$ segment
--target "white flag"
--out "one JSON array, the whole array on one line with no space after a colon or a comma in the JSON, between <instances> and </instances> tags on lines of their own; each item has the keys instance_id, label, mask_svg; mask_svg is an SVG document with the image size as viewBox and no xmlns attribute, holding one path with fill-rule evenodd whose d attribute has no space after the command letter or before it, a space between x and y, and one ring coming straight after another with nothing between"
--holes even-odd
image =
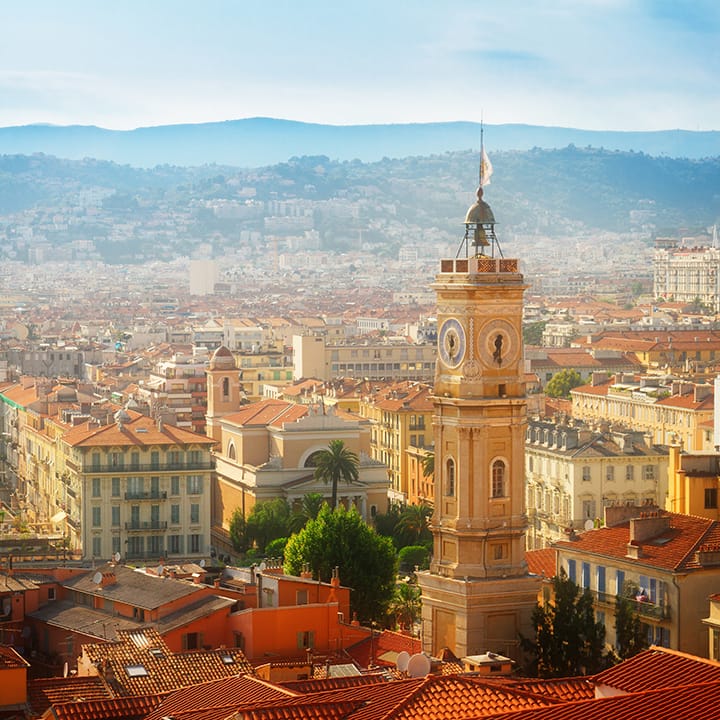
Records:
<instances>
[{"instance_id":1,"label":"white flag","mask_svg":"<svg viewBox=\"0 0 720 720\"><path fill-rule=\"evenodd\" d=\"M480 174L480 184L483 186L490 184L490 178L493 172L493 168L488 156L483 147L481 151Z\"/></svg>"}]
</instances>

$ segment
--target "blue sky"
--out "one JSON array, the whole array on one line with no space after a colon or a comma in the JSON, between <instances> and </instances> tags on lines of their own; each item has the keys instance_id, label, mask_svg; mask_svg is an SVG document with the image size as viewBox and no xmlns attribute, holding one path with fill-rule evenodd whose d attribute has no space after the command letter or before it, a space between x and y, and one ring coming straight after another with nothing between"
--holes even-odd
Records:
<instances>
[{"instance_id":1,"label":"blue sky","mask_svg":"<svg viewBox=\"0 0 720 720\"><path fill-rule=\"evenodd\" d=\"M34 123L91 124L117 129L264 116L333 124L352 124L473 120L493 124L510 122L596 129L643 130L678 128L693 130L720 129L720 2L713 0L276 0L0 0L0 126Z\"/></svg>"}]
</instances>

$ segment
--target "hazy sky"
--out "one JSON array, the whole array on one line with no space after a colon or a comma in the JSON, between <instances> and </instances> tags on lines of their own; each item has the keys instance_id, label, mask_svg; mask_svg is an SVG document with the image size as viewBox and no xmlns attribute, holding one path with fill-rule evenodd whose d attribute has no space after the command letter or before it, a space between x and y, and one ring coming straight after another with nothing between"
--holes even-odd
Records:
<instances>
[{"instance_id":1,"label":"hazy sky","mask_svg":"<svg viewBox=\"0 0 720 720\"><path fill-rule=\"evenodd\" d=\"M91 124L120 129L152 125L212 121L262 116L335 124L469 120L493 124L509 122L600 129L720 129L720 1L711 0L340 0L0 0L0 126L34 123Z\"/></svg>"}]
</instances>

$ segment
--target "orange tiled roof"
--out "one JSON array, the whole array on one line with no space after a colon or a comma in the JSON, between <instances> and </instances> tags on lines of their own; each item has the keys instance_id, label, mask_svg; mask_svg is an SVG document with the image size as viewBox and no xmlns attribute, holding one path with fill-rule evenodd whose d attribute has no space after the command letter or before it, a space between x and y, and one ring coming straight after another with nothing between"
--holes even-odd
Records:
<instances>
[{"instance_id":1,"label":"orange tiled roof","mask_svg":"<svg viewBox=\"0 0 720 720\"><path fill-rule=\"evenodd\" d=\"M653 720L708 720L717 717L720 704L720 683L709 683L690 686L665 688L660 690L569 703L558 706L498 715L495 720L641 720L645 718Z\"/></svg>"},{"instance_id":2,"label":"orange tiled roof","mask_svg":"<svg viewBox=\"0 0 720 720\"><path fill-rule=\"evenodd\" d=\"M645 566L674 571L685 571L700 568L694 556L697 547L701 544L720 544L720 522L682 514L664 512L660 514L670 517L670 527L657 535L642 542L642 556L634 562ZM629 522L624 522L614 526L598 528L581 533L573 540L555 542L555 548L623 559L627 558L627 547L630 537Z\"/></svg>"},{"instance_id":3,"label":"orange tiled roof","mask_svg":"<svg viewBox=\"0 0 720 720\"><path fill-rule=\"evenodd\" d=\"M212 445L216 442L209 437L165 423L161 426L155 421L139 413L128 410L129 421L122 423L122 427L117 423L98 426L85 423L69 429L64 436L64 440L72 447L104 447L133 446L142 447L174 445Z\"/></svg>"},{"instance_id":4,"label":"orange tiled roof","mask_svg":"<svg viewBox=\"0 0 720 720\"><path fill-rule=\"evenodd\" d=\"M421 641L408 635L387 630L383 630L380 634L366 638L356 643L347 649L348 654L361 668L368 668L373 664L377 665L394 667L398 653L405 651L412 655L422 651Z\"/></svg>"},{"instance_id":5,"label":"orange tiled roof","mask_svg":"<svg viewBox=\"0 0 720 720\"><path fill-rule=\"evenodd\" d=\"M24 667L27 668L30 664L11 647L0 645L0 670L5 669L15 669Z\"/></svg>"},{"instance_id":6,"label":"orange tiled roof","mask_svg":"<svg viewBox=\"0 0 720 720\"><path fill-rule=\"evenodd\" d=\"M225 708L223 717L227 717L240 706L256 703L265 705L293 697L297 697L299 693L290 689L281 687L250 675L240 675L212 681L180 689L168 695L157 709L148 715L146 720L160 720L164 717L176 717L182 714L210 708Z\"/></svg>"},{"instance_id":7,"label":"orange tiled roof","mask_svg":"<svg viewBox=\"0 0 720 720\"><path fill-rule=\"evenodd\" d=\"M80 698L91 700L107 699L113 697L111 690L100 677L95 676L91 677L43 678L29 680L27 685L28 697L28 703L34 716L40 716L52 705L77 701Z\"/></svg>"},{"instance_id":8,"label":"orange tiled roof","mask_svg":"<svg viewBox=\"0 0 720 720\"><path fill-rule=\"evenodd\" d=\"M573 701L591 699L595 697L594 683L587 677L576 677L572 678L528 679L508 682L507 686L539 695L546 695L566 702Z\"/></svg>"},{"instance_id":9,"label":"orange tiled roof","mask_svg":"<svg viewBox=\"0 0 720 720\"><path fill-rule=\"evenodd\" d=\"M624 662L612 667L593 677L594 684L610 686L624 692L638 692L660 688L711 682L720 683L720 662L689 655L681 652L653 646Z\"/></svg>"},{"instance_id":10,"label":"orange tiled roof","mask_svg":"<svg viewBox=\"0 0 720 720\"><path fill-rule=\"evenodd\" d=\"M57 704L53 704L52 709L53 720L143 720L148 713L156 708L162 699L162 695L153 694L149 696L137 696L106 699L84 699L80 701L76 701Z\"/></svg>"},{"instance_id":11,"label":"orange tiled roof","mask_svg":"<svg viewBox=\"0 0 720 720\"><path fill-rule=\"evenodd\" d=\"M545 549L532 550L526 552L526 558L529 572L536 575L548 578L553 578L556 574L557 570L556 559L557 553L554 548L543 548Z\"/></svg>"}]
</instances>

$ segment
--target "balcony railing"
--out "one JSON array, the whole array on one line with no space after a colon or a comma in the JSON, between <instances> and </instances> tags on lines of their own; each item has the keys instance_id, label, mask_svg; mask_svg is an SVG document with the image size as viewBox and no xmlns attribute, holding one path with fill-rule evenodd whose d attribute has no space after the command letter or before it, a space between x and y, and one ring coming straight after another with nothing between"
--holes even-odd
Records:
<instances>
[{"instance_id":1,"label":"balcony railing","mask_svg":"<svg viewBox=\"0 0 720 720\"><path fill-rule=\"evenodd\" d=\"M658 620L670 619L670 607L667 605L660 605L647 601L638 601L634 596L627 598L632 601L633 609L641 617ZM607 605L615 606L616 600L616 595L609 593L590 590L596 602Z\"/></svg>"},{"instance_id":2,"label":"balcony railing","mask_svg":"<svg viewBox=\"0 0 720 720\"><path fill-rule=\"evenodd\" d=\"M125 529L132 532L147 531L166 531L168 524L166 521L138 521L136 522L129 522L125 523Z\"/></svg>"},{"instance_id":3,"label":"balcony railing","mask_svg":"<svg viewBox=\"0 0 720 720\"><path fill-rule=\"evenodd\" d=\"M148 492L126 492L124 496L126 500L167 500L167 491L150 491Z\"/></svg>"},{"instance_id":4,"label":"balcony railing","mask_svg":"<svg viewBox=\"0 0 720 720\"><path fill-rule=\"evenodd\" d=\"M101 474L108 473L117 474L159 472L186 471L211 470L214 466L212 460L199 462L134 464L112 465L104 464L100 465L86 464L79 471L89 474Z\"/></svg>"}]
</instances>

